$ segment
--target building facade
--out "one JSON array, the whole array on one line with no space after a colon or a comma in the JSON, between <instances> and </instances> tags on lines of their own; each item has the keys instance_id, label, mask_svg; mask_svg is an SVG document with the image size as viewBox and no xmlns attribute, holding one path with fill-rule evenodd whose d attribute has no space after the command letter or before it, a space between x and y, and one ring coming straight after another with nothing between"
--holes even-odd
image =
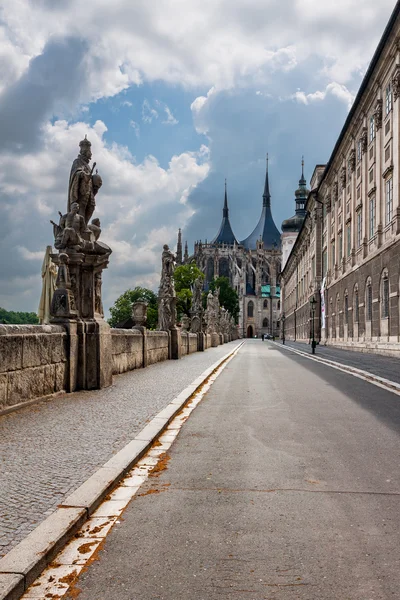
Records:
<instances>
[{"instance_id":1,"label":"building facade","mask_svg":"<svg viewBox=\"0 0 400 600\"><path fill-rule=\"evenodd\" d=\"M385 353L396 354L400 348L399 309L400 259L399 151L400 71L400 5L397 4L375 53L328 163L313 183L306 205L307 214L282 273L282 308L285 318L286 338L307 340L310 336L310 299L315 298L319 339L324 343ZM308 325L305 324L308 304Z\"/></svg>"}]
</instances>

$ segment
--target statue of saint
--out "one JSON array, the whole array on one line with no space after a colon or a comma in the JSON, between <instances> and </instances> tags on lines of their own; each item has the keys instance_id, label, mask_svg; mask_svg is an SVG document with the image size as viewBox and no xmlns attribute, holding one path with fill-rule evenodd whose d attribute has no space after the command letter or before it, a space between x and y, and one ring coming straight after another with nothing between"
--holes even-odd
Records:
<instances>
[{"instance_id":1,"label":"statue of saint","mask_svg":"<svg viewBox=\"0 0 400 600\"><path fill-rule=\"evenodd\" d=\"M79 205L75 201L66 215L61 215L60 221L58 225L52 221L55 240L55 248L59 250L69 249L77 251L81 251L85 249L92 249L93 244L92 242L88 242L83 238L83 234L87 231L86 225L84 219L79 213Z\"/></svg>"},{"instance_id":2,"label":"statue of saint","mask_svg":"<svg viewBox=\"0 0 400 600\"><path fill-rule=\"evenodd\" d=\"M201 277L199 277L195 280L193 288L192 307L192 314L200 314L202 311L202 299L203 281Z\"/></svg>"},{"instance_id":3,"label":"statue of saint","mask_svg":"<svg viewBox=\"0 0 400 600\"><path fill-rule=\"evenodd\" d=\"M173 276L175 265L175 256L170 250L168 245L163 245L162 262L162 268L160 286L160 295L164 296L164 297L168 296L175 297L175 292Z\"/></svg>"},{"instance_id":4,"label":"statue of saint","mask_svg":"<svg viewBox=\"0 0 400 600\"><path fill-rule=\"evenodd\" d=\"M79 213L84 219L87 226L96 206L95 197L102 184L102 180L97 171L93 174L96 163L90 168L89 163L92 157L91 146L91 142L86 138L79 143L80 149L80 153L77 158L73 162L70 175L68 197L68 211L70 211L72 204L76 202L79 206Z\"/></svg>"}]
</instances>

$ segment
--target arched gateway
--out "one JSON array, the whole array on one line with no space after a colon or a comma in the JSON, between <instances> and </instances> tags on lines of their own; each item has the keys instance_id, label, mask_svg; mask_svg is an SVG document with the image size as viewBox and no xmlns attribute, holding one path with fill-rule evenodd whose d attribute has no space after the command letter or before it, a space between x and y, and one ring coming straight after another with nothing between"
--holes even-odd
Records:
<instances>
[{"instance_id":1,"label":"arched gateway","mask_svg":"<svg viewBox=\"0 0 400 600\"><path fill-rule=\"evenodd\" d=\"M250 324L247 329L247 338L252 338L254 337L253 328Z\"/></svg>"}]
</instances>

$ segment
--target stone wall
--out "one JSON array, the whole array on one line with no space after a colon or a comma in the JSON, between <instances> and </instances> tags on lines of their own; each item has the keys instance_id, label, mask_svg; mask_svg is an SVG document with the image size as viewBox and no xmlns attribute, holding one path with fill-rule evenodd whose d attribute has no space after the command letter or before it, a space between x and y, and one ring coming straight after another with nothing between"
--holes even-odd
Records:
<instances>
[{"instance_id":1,"label":"stone wall","mask_svg":"<svg viewBox=\"0 0 400 600\"><path fill-rule=\"evenodd\" d=\"M77 388L70 385L71 374L75 369L79 369L79 357L76 346L76 336L73 332L72 323L68 334L68 328L58 325L30 325L24 326L0 324L0 411L23 403L59 392L70 392ZM133 329L110 329L112 371L114 375L140 368L171 358L170 335L163 331L144 331ZM200 349L197 334L182 332L180 337L183 356L196 352ZM208 334L204 336L204 349L213 347L212 336ZM229 341L221 336L217 336L220 344Z\"/></svg>"},{"instance_id":2,"label":"stone wall","mask_svg":"<svg viewBox=\"0 0 400 600\"><path fill-rule=\"evenodd\" d=\"M143 367L143 337L141 332L133 329L111 329L112 343L113 374L118 374L135 369Z\"/></svg>"},{"instance_id":3,"label":"stone wall","mask_svg":"<svg viewBox=\"0 0 400 600\"><path fill-rule=\"evenodd\" d=\"M169 359L169 337L167 332L161 331L147 331L147 363L148 365Z\"/></svg>"},{"instance_id":4,"label":"stone wall","mask_svg":"<svg viewBox=\"0 0 400 600\"><path fill-rule=\"evenodd\" d=\"M40 397L46 396L66 389L66 384L68 365L68 339L66 331L63 326L49 325L0 325L0 410Z\"/></svg>"},{"instance_id":5,"label":"stone wall","mask_svg":"<svg viewBox=\"0 0 400 600\"><path fill-rule=\"evenodd\" d=\"M181 332L182 351L182 355L190 354L198 351L198 339L197 334L193 333L185 332Z\"/></svg>"}]
</instances>

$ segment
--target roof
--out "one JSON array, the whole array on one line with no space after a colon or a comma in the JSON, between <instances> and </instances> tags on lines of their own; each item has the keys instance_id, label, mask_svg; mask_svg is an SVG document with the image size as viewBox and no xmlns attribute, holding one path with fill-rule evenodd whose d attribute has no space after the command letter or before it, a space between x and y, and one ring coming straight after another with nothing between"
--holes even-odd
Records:
<instances>
[{"instance_id":1,"label":"roof","mask_svg":"<svg viewBox=\"0 0 400 600\"><path fill-rule=\"evenodd\" d=\"M238 243L232 229L229 219L229 213L227 197L227 192L226 179L225 182L225 191L223 212L223 216L220 228L216 236L211 243L214 244L218 244L225 243L223 244L233 245Z\"/></svg>"},{"instance_id":2,"label":"roof","mask_svg":"<svg viewBox=\"0 0 400 600\"><path fill-rule=\"evenodd\" d=\"M267 156L267 165L265 183L263 197L263 204L261 216L254 230L247 238L240 242L246 249L256 249L257 242L261 240L264 244L264 248L271 249L276 249L280 248L281 242L281 235L274 222L271 210L271 197L269 189L268 160Z\"/></svg>"}]
</instances>

